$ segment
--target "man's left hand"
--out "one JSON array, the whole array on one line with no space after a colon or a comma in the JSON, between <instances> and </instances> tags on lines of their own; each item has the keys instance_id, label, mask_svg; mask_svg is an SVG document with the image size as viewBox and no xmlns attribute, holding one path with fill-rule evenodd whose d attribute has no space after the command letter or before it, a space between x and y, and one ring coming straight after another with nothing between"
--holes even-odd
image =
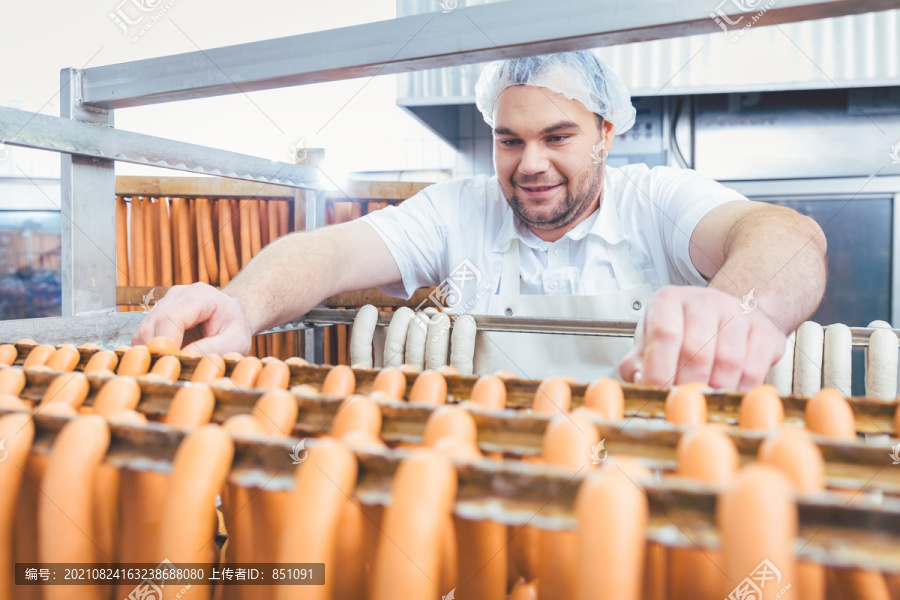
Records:
<instances>
[{"instance_id":1,"label":"man's left hand","mask_svg":"<svg viewBox=\"0 0 900 600\"><path fill-rule=\"evenodd\" d=\"M770 367L785 353L786 336L755 303L742 304L740 299L715 289L684 286L667 286L656 291L649 301L642 326L636 332L634 348L626 354L619 366L619 373L624 381L661 386L700 382L716 389L746 390L763 382Z\"/></svg>"}]
</instances>

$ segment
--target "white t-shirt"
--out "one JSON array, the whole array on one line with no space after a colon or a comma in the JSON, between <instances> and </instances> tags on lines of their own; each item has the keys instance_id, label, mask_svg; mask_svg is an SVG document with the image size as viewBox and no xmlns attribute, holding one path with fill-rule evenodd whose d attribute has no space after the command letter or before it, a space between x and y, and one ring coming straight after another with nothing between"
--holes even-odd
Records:
<instances>
[{"instance_id":1,"label":"white t-shirt","mask_svg":"<svg viewBox=\"0 0 900 600\"><path fill-rule=\"evenodd\" d=\"M399 268L403 281L380 288L391 296L408 298L420 287L443 286L450 293L440 300L448 309L463 305L467 313L486 314L490 297L498 291L503 254L514 236L520 239L521 294L566 294L589 295L618 289L605 244L627 240L637 270L654 290L666 285L707 285L689 258L689 241L696 225L711 209L732 200L746 200L745 196L691 170L633 164L618 168L607 167L600 208L554 243L541 240L517 219L502 194L496 176L481 175L432 185L395 207L381 209L362 218L382 236Z\"/></svg>"}]
</instances>

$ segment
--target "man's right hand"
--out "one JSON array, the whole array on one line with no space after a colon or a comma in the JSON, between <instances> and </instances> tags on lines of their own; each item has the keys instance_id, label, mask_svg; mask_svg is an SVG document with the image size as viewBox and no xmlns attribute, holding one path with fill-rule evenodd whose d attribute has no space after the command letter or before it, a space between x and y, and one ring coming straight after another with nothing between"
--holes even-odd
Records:
<instances>
[{"instance_id":1,"label":"man's right hand","mask_svg":"<svg viewBox=\"0 0 900 600\"><path fill-rule=\"evenodd\" d=\"M241 307L236 299L205 283L196 283L186 286L180 284L169 289L165 296L156 303L132 337L132 345L146 344L152 338L160 336L170 339L180 347L185 344L184 350L195 350L205 354L213 353L221 355L230 352L238 352L245 355L249 352L253 333Z\"/></svg>"}]
</instances>

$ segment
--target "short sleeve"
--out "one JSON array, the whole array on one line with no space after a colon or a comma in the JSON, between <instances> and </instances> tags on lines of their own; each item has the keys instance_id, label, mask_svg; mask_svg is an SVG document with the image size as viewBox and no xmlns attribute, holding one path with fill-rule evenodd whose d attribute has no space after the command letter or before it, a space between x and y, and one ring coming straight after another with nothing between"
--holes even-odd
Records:
<instances>
[{"instance_id":1,"label":"short sleeve","mask_svg":"<svg viewBox=\"0 0 900 600\"><path fill-rule=\"evenodd\" d=\"M748 200L742 194L723 185L690 169L677 169L666 167L658 167L654 169L652 187L657 206L661 214L657 216L667 259L670 279L673 283L702 286L708 283L694 265L690 257L690 240L696 226L710 211L723 204L737 200Z\"/></svg>"},{"instance_id":2,"label":"short sleeve","mask_svg":"<svg viewBox=\"0 0 900 600\"><path fill-rule=\"evenodd\" d=\"M401 273L401 282L385 285L380 288L385 294L408 299L418 288L436 285L442 278L441 265L446 264L447 244L446 220L439 210L434 195L434 185L396 206L390 206L365 216L361 219L374 228L388 247Z\"/></svg>"}]
</instances>

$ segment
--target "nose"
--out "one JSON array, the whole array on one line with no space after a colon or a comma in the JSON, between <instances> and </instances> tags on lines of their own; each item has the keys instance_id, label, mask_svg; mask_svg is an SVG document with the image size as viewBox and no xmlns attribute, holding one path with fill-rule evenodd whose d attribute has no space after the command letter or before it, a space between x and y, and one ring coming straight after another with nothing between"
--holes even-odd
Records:
<instances>
[{"instance_id":1,"label":"nose","mask_svg":"<svg viewBox=\"0 0 900 600\"><path fill-rule=\"evenodd\" d=\"M526 143L522 155L518 170L523 175L529 176L543 173L549 169L549 161L542 144L538 143Z\"/></svg>"}]
</instances>

